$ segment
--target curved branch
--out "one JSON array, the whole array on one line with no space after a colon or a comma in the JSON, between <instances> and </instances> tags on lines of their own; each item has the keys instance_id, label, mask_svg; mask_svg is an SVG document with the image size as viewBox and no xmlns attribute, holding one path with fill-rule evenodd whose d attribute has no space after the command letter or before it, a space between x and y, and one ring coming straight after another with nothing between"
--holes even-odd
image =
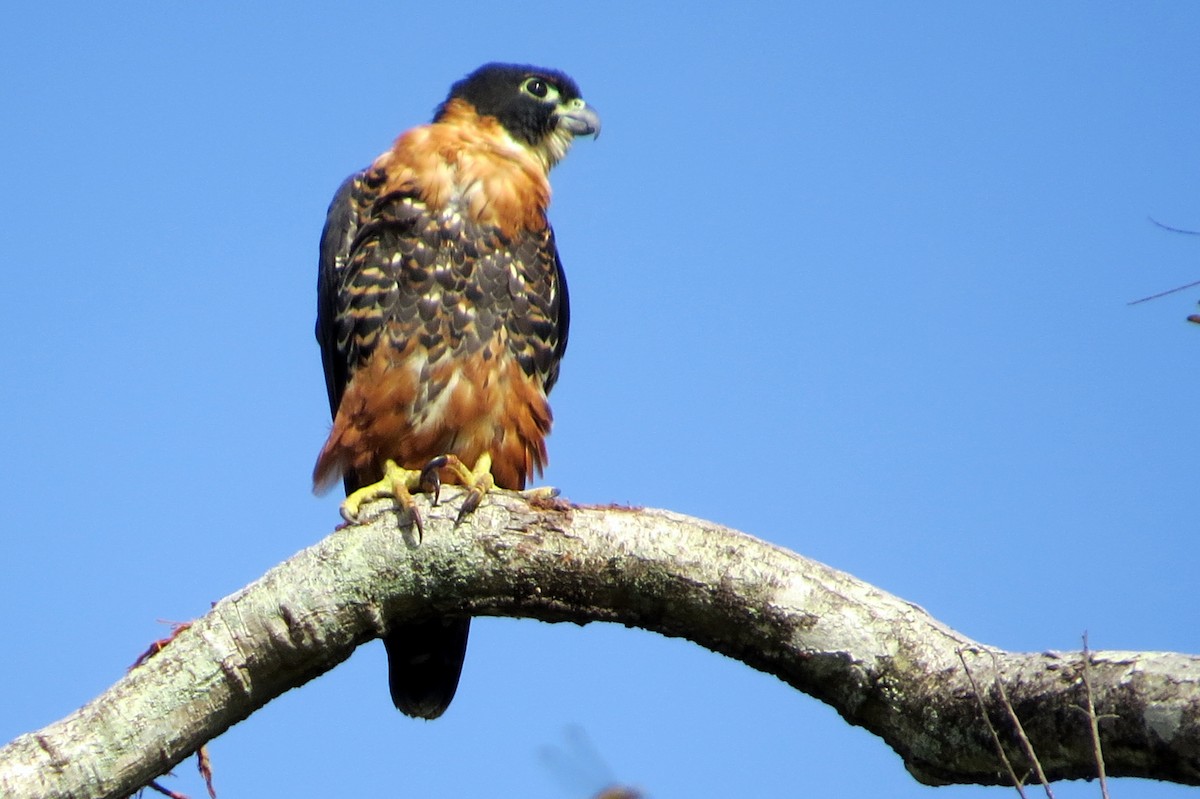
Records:
<instances>
[{"instance_id":1,"label":"curved branch","mask_svg":"<svg viewBox=\"0 0 1200 799\"><path fill-rule=\"evenodd\" d=\"M552 621L614 621L692 640L769 673L836 708L847 721L879 735L901 756L913 777L926 784L1010 782L982 714L980 700L1018 775L1031 769L1004 702L1009 702L1050 780L1095 776L1096 768L1081 653L1010 653L988 649L937 622L921 609L843 573L733 530L666 511L530 502L499 490L461 526L453 526L460 495L447 488L447 501L432 509L420 498L427 534L419 546L385 509L371 523L341 529L220 602L160 652L85 707L38 732L20 736L0 750L0 796L125 797L275 697L329 670L394 621L429 613L516 616ZM1140 776L1200 785L1200 658L1170 653L1091 652L1088 674L1108 776Z\"/></svg>"}]
</instances>

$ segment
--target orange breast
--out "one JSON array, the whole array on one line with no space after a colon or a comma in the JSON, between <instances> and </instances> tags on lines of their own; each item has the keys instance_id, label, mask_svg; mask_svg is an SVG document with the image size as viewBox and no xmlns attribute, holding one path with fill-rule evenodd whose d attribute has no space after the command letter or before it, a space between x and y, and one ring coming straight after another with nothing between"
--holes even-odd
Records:
<instances>
[{"instance_id":1,"label":"orange breast","mask_svg":"<svg viewBox=\"0 0 1200 799\"><path fill-rule=\"evenodd\" d=\"M495 226L510 237L522 230L536 231L546 227L545 210L550 200L547 166L513 141L494 118L478 116L470 105L455 98L440 122L413 129L400 136L392 148L374 163L389 175L384 192L416 189L431 209L440 209L452 202L462 202L467 212L477 224Z\"/></svg>"},{"instance_id":2,"label":"orange breast","mask_svg":"<svg viewBox=\"0 0 1200 799\"><path fill-rule=\"evenodd\" d=\"M454 454L470 467L486 452L491 454L494 481L500 488L519 489L546 463L545 438L551 426L551 411L539 381L525 374L498 339L473 354L457 358L447 354L431 364L424 349L411 342L401 350L380 345L347 386L328 439L318 459L313 481L318 487L328 487L344 473L352 473L363 484L380 478L384 461L391 460L408 469L420 469L439 455Z\"/></svg>"}]
</instances>

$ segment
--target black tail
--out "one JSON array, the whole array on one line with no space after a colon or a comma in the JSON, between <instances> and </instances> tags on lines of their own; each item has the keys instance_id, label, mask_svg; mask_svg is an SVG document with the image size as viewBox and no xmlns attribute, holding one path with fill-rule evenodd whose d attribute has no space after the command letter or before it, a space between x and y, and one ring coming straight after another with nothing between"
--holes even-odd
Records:
<instances>
[{"instance_id":1,"label":"black tail","mask_svg":"<svg viewBox=\"0 0 1200 799\"><path fill-rule=\"evenodd\" d=\"M433 619L433 620L402 625L391 631L383 639L388 656L390 693L395 706L406 715L428 719L437 718L446 710L455 694L465 656L470 622L469 618Z\"/></svg>"}]
</instances>

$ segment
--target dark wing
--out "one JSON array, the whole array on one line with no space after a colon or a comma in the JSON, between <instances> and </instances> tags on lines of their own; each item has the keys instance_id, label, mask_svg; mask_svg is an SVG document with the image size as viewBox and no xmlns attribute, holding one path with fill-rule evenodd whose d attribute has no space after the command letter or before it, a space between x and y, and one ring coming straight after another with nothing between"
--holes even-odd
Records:
<instances>
[{"instance_id":1,"label":"dark wing","mask_svg":"<svg viewBox=\"0 0 1200 799\"><path fill-rule=\"evenodd\" d=\"M558 376L558 365L565 353L568 339L570 316L568 284L559 254L551 231L550 245L554 255L557 289L556 326L556 339L554 347L554 355L555 367L545 383L545 390L548 395Z\"/></svg>"},{"instance_id":2,"label":"dark wing","mask_svg":"<svg viewBox=\"0 0 1200 799\"><path fill-rule=\"evenodd\" d=\"M320 243L318 278L318 304L315 334L320 348L331 414L335 414L349 378L349 363L339 342L338 321L338 297L346 264L361 221L362 193L359 173L346 179L338 189L329 207Z\"/></svg>"},{"instance_id":3,"label":"dark wing","mask_svg":"<svg viewBox=\"0 0 1200 799\"><path fill-rule=\"evenodd\" d=\"M503 238L497 251L486 254L485 269L494 273L494 281L502 283L503 291L495 293L494 306L505 314L509 349L527 375L538 380L547 395L557 380L560 362L566 347L569 324L569 304L566 281L551 227L547 225L541 231L526 231L511 239ZM484 294L488 294L486 285L480 285Z\"/></svg>"}]
</instances>

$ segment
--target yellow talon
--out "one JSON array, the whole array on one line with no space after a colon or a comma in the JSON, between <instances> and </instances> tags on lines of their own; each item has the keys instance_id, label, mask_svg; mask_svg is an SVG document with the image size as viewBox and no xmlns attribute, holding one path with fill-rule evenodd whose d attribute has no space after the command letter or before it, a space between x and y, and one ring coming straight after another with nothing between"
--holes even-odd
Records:
<instances>
[{"instance_id":1,"label":"yellow talon","mask_svg":"<svg viewBox=\"0 0 1200 799\"><path fill-rule=\"evenodd\" d=\"M413 500L413 492L424 491L432 493L434 505L438 503L441 481L438 474L440 470L447 470L452 481L466 489L466 494L456 520L456 524L478 508L486 494L496 486L491 472L492 460L490 453L484 452L470 469L457 456L448 454L431 460L423 469L417 470L403 468L390 459L384 463L384 476L378 481L358 489L345 498L341 506L341 514L347 522L354 523L360 520L363 505L378 499L390 498L395 500L401 513L400 525L415 524L419 541L424 536L423 522ZM545 500L557 496L558 490L551 487L540 487L519 492L529 500Z\"/></svg>"},{"instance_id":2,"label":"yellow talon","mask_svg":"<svg viewBox=\"0 0 1200 799\"><path fill-rule=\"evenodd\" d=\"M421 489L423 471L406 469L399 466L391 459L385 462L383 479L358 489L346 497L340 508L341 514L346 521L352 523L359 521L362 506L377 499L388 498L395 499L401 510L401 525L415 524L419 538L423 538L423 525L420 515L416 510L411 491Z\"/></svg>"}]
</instances>

